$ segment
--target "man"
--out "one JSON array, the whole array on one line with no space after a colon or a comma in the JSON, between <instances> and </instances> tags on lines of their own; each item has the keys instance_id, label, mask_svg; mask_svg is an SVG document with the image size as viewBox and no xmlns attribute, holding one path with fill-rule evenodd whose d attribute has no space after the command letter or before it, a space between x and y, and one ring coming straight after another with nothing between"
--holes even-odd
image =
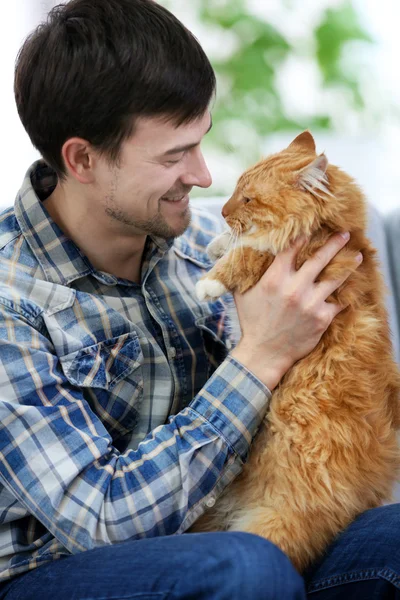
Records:
<instances>
[{"instance_id":1,"label":"man","mask_svg":"<svg viewBox=\"0 0 400 600\"><path fill-rule=\"evenodd\" d=\"M210 265L204 250L218 228L212 217L188 208L189 193L194 186L207 187L212 183L199 146L211 125L210 105L216 88L213 70L196 40L170 13L150 0L74 0L53 10L46 21L25 42L16 64L15 89L18 111L29 136L44 158L29 169L14 206L3 213L0 226L1 286L0 504L1 508L0 552L1 598L180 598L210 599L305 598L304 583L283 554L267 540L246 533L183 534L239 473L267 408L271 392L292 365L311 351L341 307L324 302L343 281L315 284L318 275L347 241L336 235L297 272L293 265L302 240L278 256L259 284L236 301L244 337L230 354L224 302L199 303L194 294L195 283ZM351 597L352 591L362 589L361 597L370 597L383 582L382 598L394 593L400 582L394 550L398 509L390 507L365 514L345 532L327 559L309 573L307 583L315 598Z\"/></svg>"}]
</instances>

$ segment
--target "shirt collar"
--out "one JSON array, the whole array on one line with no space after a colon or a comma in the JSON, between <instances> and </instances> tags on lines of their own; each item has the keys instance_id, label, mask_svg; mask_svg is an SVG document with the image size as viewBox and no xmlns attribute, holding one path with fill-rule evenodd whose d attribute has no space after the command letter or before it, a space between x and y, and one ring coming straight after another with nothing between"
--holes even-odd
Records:
<instances>
[{"instance_id":1,"label":"shirt collar","mask_svg":"<svg viewBox=\"0 0 400 600\"><path fill-rule=\"evenodd\" d=\"M80 278L90 275L94 276L105 284L112 285L119 283L131 283L109 274L97 271L86 257L71 239L66 236L56 223L52 219L43 202L52 192L57 184L57 175L43 160L38 160L28 170L15 202L15 215L24 237L43 270L47 280L62 285L67 285ZM156 249L160 255L165 254L174 243L173 239L166 240L155 236L149 236L153 244L145 244L149 251Z\"/></svg>"}]
</instances>

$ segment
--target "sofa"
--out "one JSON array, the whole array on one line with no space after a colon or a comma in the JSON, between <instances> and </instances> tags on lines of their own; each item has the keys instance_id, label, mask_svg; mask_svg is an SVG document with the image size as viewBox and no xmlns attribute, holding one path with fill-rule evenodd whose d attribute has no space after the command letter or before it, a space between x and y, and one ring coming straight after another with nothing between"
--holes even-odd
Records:
<instances>
[{"instance_id":1,"label":"sofa","mask_svg":"<svg viewBox=\"0 0 400 600\"><path fill-rule=\"evenodd\" d=\"M372 243L376 247L387 289L386 302L395 357L400 367L400 261L396 260L396 254L400 255L400 210L385 216L369 203L368 208L368 232ZM220 197L202 197L192 200L193 205L198 206L212 213L222 220L221 209L228 198Z\"/></svg>"}]
</instances>

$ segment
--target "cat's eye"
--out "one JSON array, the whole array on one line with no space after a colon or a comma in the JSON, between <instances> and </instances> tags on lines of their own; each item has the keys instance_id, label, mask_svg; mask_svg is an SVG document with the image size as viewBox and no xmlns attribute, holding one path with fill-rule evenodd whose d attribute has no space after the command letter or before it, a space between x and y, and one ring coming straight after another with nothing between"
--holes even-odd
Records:
<instances>
[{"instance_id":1,"label":"cat's eye","mask_svg":"<svg viewBox=\"0 0 400 600\"><path fill-rule=\"evenodd\" d=\"M249 204L247 203L251 202L251 199L247 197L243 197L244 204Z\"/></svg>"}]
</instances>

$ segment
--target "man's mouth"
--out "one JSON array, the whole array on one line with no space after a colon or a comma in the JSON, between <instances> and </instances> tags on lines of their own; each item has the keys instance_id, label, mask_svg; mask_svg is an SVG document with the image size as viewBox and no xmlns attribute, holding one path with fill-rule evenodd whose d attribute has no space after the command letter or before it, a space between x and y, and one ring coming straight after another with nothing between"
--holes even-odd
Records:
<instances>
[{"instance_id":1,"label":"man's mouth","mask_svg":"<svg viewBox=\"0 0 400 600\"><path fill-rule=\"evenodd\" d=\"M166 201L173 202L178 202L184 199L186 195L186 194L181 196L172 198L166 197L162 197L161 199Z\"/></svg>"},{"instance_id":2,"label":"man's mouth","mask_svg":"<svg viewBox=\"0 0 400 600\"><path fill-rule=\"evenodd\" d=\"M175 204L178 209L185 208L189 205L189 195L188 193L180 196L170 197L162 197L161 200L167 203L172 205Z\"/></svg>"}]
</instances>

